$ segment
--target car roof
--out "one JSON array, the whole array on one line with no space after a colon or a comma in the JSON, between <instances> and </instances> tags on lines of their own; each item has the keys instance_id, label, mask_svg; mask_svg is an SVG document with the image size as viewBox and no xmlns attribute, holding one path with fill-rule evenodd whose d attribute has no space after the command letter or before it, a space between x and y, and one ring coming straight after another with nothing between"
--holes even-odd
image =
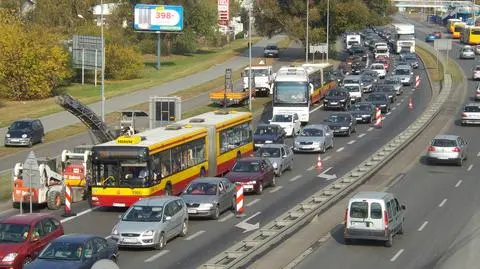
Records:
<instances>
[{"instance_id":1,"label":"car roof","mask_svg":"<svg viewBox=\"0 0 480 269\"><path fill-rule=\"evenodd\" d=\"M223 180L226 180L226 178L216 177L200 177L193 180L192 179L192 184L193 182L200 183L219 183Z\"/></svg>"},{"instance_id":2,"label":"car roof","mask_svg":"<svg viewBox=\"0 0 480 269\"><path fill-rule=\"evenodd\" d=\"M1 222L3 223L20 224L32 224L40 220L49 217L47 218L52 218L57 219L52 214L46 213L29 213L25 214L19 214L4 218Z\"/></svg>"},{"instance_id":3,"label":"car roof","mask_svg":"<svg viewBox=\"0 0 480 269\"><path fill-rule=\"evenodd\" d=\"M68 235L63 235L55 239L54 238L54 242L61 242L78 243L82 244L91 239L96 238L100 238L99 236L91 234L66 234Z\"/></svg>"},{"instance_id":4,"label":"car roof","mask_svg":"<svg viewBox=\"0 0 480 269\"><path fill-rule=\"evenodd\" d=\"M389 196L393 196L393 194L385 192L366 191L361 191L363 192L359 192L352 197L351 200L368 199L377 199L382 200L386 197Z\"/></svg>"},{"instance_id":5,"label":"car roof","mask_svg":"<svg viewBox=\"0 0 480 269\"><path fill-rule=\"evenodd\" d=\"M460 137L457 135L441 134L443 135L439 135L435 136L433 140L440 139L455 140Z\"/></svg>"},{"instance_id":6,"label":"car roof","mask_svg":"<svg viewBox=\"0 0 480 269\"><path fill-rule=\"evenodd\" d=\"M361 77L361 75L348 75L343 78L346 79L348 78L349 79L360 79Z\"/></svg>"},{"instance_id":7,"label":"car roof","mask_svg":"<svg viewBox=\"0 0 480 269\"><path fill-rule=\"evenodd\" d=\"M281 148L285 146L284 144L275 144L269 143L271 144L264 144L259 148Z\"/></svg>"},{"instance_id":8,"label":"car roof","mask_svg":"<svg viewBox=\"0 0 480 269\"><path fill-rule=\"evenodd\" d=\"M173 196L152 196L154 197L150 197L142 199L133 204L136 206L162 206L169 202L180 199L179 197Z\"/></svg>"},{"instance_id":9,"label":"car roof","mask_svg":"<svg viewBox=\"0 0 480 269\"><path fill-rule=\"evenodd\" d=\"M293 115L298 113L294 112L278 112L274 114L273 115L273 116L278 115L292 115L293 117Z\"/></svg>"},{"instance_id":10,"label":"car roof","mask_svg":"<svg viewBox=\"0 0 480 269\"><path fill-rule=\"evenodd\" d=\"M480 107L480 104L478 103L469 103L465 104L465 107L472 106L476 107Z\"/></svg>"},{"instance_id":11,"label":"car roof","mask_svg":"<svg viewBox=\"0 0 480 269\"><path fill-rule=\"evenodd\" d=\"M323 129L325 128L329 125L321 124L308 124L302 128L304 129L308 128Z\"/></svg>"},{"instance_id":12,"label":"car roof","mask_svg":"<svg viewBox=\"0 0 480 269\"><path fill-rule=\"evenodd\" d=\"M366 102L362 101L363 102L357 102L353 104L354 106L357 105L374 105L370 102Z\"/></svg>"},{"instance_id":13,"label":"car roof","mask_svg":"<svg viewBox=\"0 0 480 269\"><path fill-rule=\"evenodd\" d=\"M242 161L248 162L259 161L264 160L265 158L261 156L248 156L250 157L245 157L238 160L237 162Z\"/></svg>"},{"instance_id":14,"label":"car roof","mask_svg":"<svg viewBox=\"0 0 480 269\"><path fill-rule=\"evenodd\" d=\"M329 117L334 115L338 115L345 116L343 115L347 116L351 116L351 113L349 112L335 112L331 113L330 115L328 115Z\"/></svg>"},{"instance_id":15,"label":"car roof","mask_svg":"<svg viewBox=\"0 0 480 269\"><path fill-rule=\"evenodd\" d=\"M262 127L270 127L268 126L276 128L281 128L281 126L277 124L272 124L264 123L260 123L262 124L259 124L258 123L257 128Z\"/></svg>"}]
</instances>

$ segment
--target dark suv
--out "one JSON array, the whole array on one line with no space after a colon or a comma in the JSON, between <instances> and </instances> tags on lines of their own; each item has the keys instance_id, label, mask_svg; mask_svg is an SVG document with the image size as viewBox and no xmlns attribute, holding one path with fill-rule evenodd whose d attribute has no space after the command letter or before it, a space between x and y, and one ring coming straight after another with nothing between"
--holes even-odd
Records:
<instances>
[{"instance_id":1,"label":"dark suv","mask_svg":"<svg viewBox=\"0 0 480 269\"><path fill-rule=\"evenodd\" d=\"M22 120L18 120L12 123L8 129L4 141L4 146L26 146L30 147L37 143L42 143L44 138L44 127L39 119L24 119Z\"/></svg>"},{"instance_id":2,"label":"dark suv","mask_svg":"<svg viewBox=\"0 0 480 269\"><path fill-rule=\"evenodd\" d=\"M348 110L350 106L351 102L351 98L349 92L345 90L337 88L338 89L333 89L329 91L327 95L325 96L323 105L325 110L332 108L339 108L344 110Z\"/></svg>"}]
</instances>

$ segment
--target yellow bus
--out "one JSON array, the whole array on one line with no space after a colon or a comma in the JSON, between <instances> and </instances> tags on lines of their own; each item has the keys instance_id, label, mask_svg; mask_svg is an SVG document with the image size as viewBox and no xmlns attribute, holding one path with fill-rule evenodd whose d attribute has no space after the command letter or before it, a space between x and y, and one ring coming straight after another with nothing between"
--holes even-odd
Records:
<instances>
[{"instance_id":1,"label":"yellow bus","mask_svg":"<svg viewBox=\"0 0 480 269\"><path fill-rule=\"evenodd\" d=\"M464 30L466 26L466 24L462 22L456 22L453 24L453 28L452 37L454 39L460 39L461 35L462 35Z\"/></svg>"},{"instance_id":2,"label":"yellow bus","mask_svg":"<svg viewBox=\"0 0 480 269\"><path fill-rule=\"evenodd\" d=\"M454 24L457 22L463 22L459 19L448 19L447 26L448 31L451 33L453 33L454 29Z\"/></svg>"},{"instance_id":3,"label":"yellow bus","mask_svg":"<svg viewBox=\"0 0 480 269\"><path fill-rule=\"evenodd\" d=\"M472 27L467 27L465 28L461 38L461 41L466 44L471 45L479 45L480 43L480 26L470 26Z\"/></svg>"},{"instance_id":4,"label":"yellow bus","mask_svg":"<svg viewBox=\"0 0 480 269\"><path fill-rule=\"evenodd\" d=\"M120 137L116 140L94 146L92 150L92 165L91 204L95 206L118 207L128 207L140 199L146 197L160 195L176 195L182 192L192 179L202 176L206 176L208 171L210 175L220 175L229 171L237 158L251 154L253 150L253 138L251 124L252 115L248 112L228 113L210 112L181 121L171 125L150 130L127 137Z\"/></svg>"}]
</instances>

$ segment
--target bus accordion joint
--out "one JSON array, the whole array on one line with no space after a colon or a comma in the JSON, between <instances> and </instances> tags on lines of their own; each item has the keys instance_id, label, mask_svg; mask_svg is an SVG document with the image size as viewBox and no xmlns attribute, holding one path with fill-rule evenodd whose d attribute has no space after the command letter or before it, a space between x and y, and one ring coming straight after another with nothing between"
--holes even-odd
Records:
<instances>
[{"instance_id":1,"label":"bus accordion joint","mask_svg":"<svg viewBox=\"0 0 480 269\"><path fill-rule=\"evenodd\" d=\"M228 115L229 113L229 111L227 110L216 110L215 109L214 114L219 115Z\"/></svg>"},{"instance_id":2,"label":"bus accordion joint","mask_svg":"<svg viewBox=\"0 0 480 269\"><path fill-rule=\"evenodd\" d=\"M205 119L203 118L193 118L188 121L191 123L201 123L205 122Z\"/></svg>"},{"instance_id":3,"label":"bus accordion joint","mask_svg":"<svg viewBox=\"0 0 480 269\"><path fill-rule=\"evenodd\" d=\"M142 137L137 135L133 135L135 136L121 136L116 139L116 143L119 144L137 144L141 142L142 141Z\"/></svg>"},{"instance_id":4,"label":"bus accordion joint","mask_svg":"<svg viewBox=\"0 0 480 269\"><path fill-rule=\"evenodd\" d=\"M180 130L182 127L183 126L177 125L167 125L165 128L165 130Z\"/></svg>"}]
</instances>

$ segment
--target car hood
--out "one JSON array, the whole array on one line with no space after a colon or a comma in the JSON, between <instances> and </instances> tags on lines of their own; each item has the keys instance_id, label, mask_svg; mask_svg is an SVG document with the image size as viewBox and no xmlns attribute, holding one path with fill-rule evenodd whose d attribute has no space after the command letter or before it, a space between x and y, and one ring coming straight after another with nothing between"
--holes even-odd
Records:
<instances>
[{"instance_id":1,"label":"car hood","mask_svg":"<svg viewBox=\"0 0 480 269\"><path fill-rule=\"evenodd\" d=\"M292 122L273 122L272 120L271 124L275 124L281 126L282 128L286 128L285 127L293 125Z\"/></svg>"},{"instance_id":2,"label":"car hood","mask_svg":"<svg viewBox=\"0 0 480 269\"><path fill-rule=\"evenodd\" d=\"M20 138L23 134L31 134L32 132L32 130L30 129L17 129L13 130L10 130L6 133L10 134L11 137L16 137Z\"/></svg>"},{"instance_id":3,"label":"car hood","mask_svg":"<svg viewBox=\"0 0 480 269\"><path fill-rule=\"evenodd\" d=\"M185 194L181 196L187 204L190 203L216 203L217 199L217 196L215 195L193 195Z\"/></svg>"},{"instance_id":4,"label":"car hood","mask_svg":"<svg viewBox=\"0 0 480 269\"><path fill-rule=\"evenodd\" d=\"M330 128L339 127L344 127L349 126L349 123L347 122L339 122L337 123L327 122L327 124Z\"/></svg>"},{"instance_id":5,"label":"car hood","mask_svg":"<svg viewBox=\"0 0 480 269\"><path fill-rule=\"evenodd\" d=\"M272 141L276 139L279 136L274 134L269 135L263 134L265 135L262 135L254 134L253 137L254 140L272 140Z\"/></svg>"},{"instance_id":6,"label":"car hood","mask_svg":"<svg viewBox=\"0 0 480 269\"><path fill-rule=\"evenodd\" d=\"M29 269L42 269L46 268L51 269L62 269L67 268L72 269L81 268L81 264L82 265L81 261L58 260L37 259L26 267Z\"/></svg>"},{"instance_id":7,"label":"car hood","mask_svg":"<svg viewBox=\"0 0 480 269\"><path fill-rule=\"evenodd\" d=\"M8 254L11 253L15 253L19 251L19 249L23 247L25 245L22 243L0 243L0 260Z\"/></svg>"},{"instance_id":8,"label":"car hood","mask_svg":"<svg viewBox=\"0 0 480 269\"><path fill-rule=\"evenodd\" d=\"M295 142L299 143L302 142L316 142L320 143L324 142L325 138L326 137L314 136L299 136L295 138Z\"/></svg>"},{"instance_id":9,"label":"car hood","mask_svg":"<svg viewBox=\"0 0 480 269\"><path fill-rule=\"evenodd\" d=\"M226 178L230 180L232 182L244 182L258 179L262 177L262 174L259 172L229 172L226 176Z\"/></svg>"},{"instance_id":10,"label":"car hood","mask_svg":"<svg viewBox=\"0 0 480 269\"><path fill-rule=\"evenodd\" d=\"M119 233L140 233L140 234L146 231L153 229L158 226L161 222L146 222L126 221L119 221L115 227L115 228L118 232Z\"/></svg>"},{"instance_id":11,"label":"car hood","mask_svg":"<svg viewBox=\"0 0 480 269\"><path fill-rule=\"evenodd\" d=\"M383 105L389 103L386 101L368 101L375 105Z\"/></svg>"},{"instance_id":12,"label":"car hood","mask_svg":"<svg viewBox=\"0 0 480 269\"><path fill-rule=\"evenodd\" d=\"M410 75L394 75L393 77L397 79L409 79L410 77Z\"/></svg>"},{"instance_id":13,"label":"car hood","mask_svg":"<svg viewBox=\"0 0 480 269\"><path fill-rule=\"evenodd\" d=\"M370 115L371 113L370 111L366 110L357 110L359 111L355 110L357 111L350 111L351 114L355 116L358 115Z\"/></svg>"},{"instance_id":14,"label":"car hood","mask_svg":"<svg viewBox=\"0 0 480 269\"><path fill-rule=\"evenodd\" d=\"M341 96L326 96L324 99L324 100L333 101L343 100L347 97Z\"/></svg>"}]
</instances>

